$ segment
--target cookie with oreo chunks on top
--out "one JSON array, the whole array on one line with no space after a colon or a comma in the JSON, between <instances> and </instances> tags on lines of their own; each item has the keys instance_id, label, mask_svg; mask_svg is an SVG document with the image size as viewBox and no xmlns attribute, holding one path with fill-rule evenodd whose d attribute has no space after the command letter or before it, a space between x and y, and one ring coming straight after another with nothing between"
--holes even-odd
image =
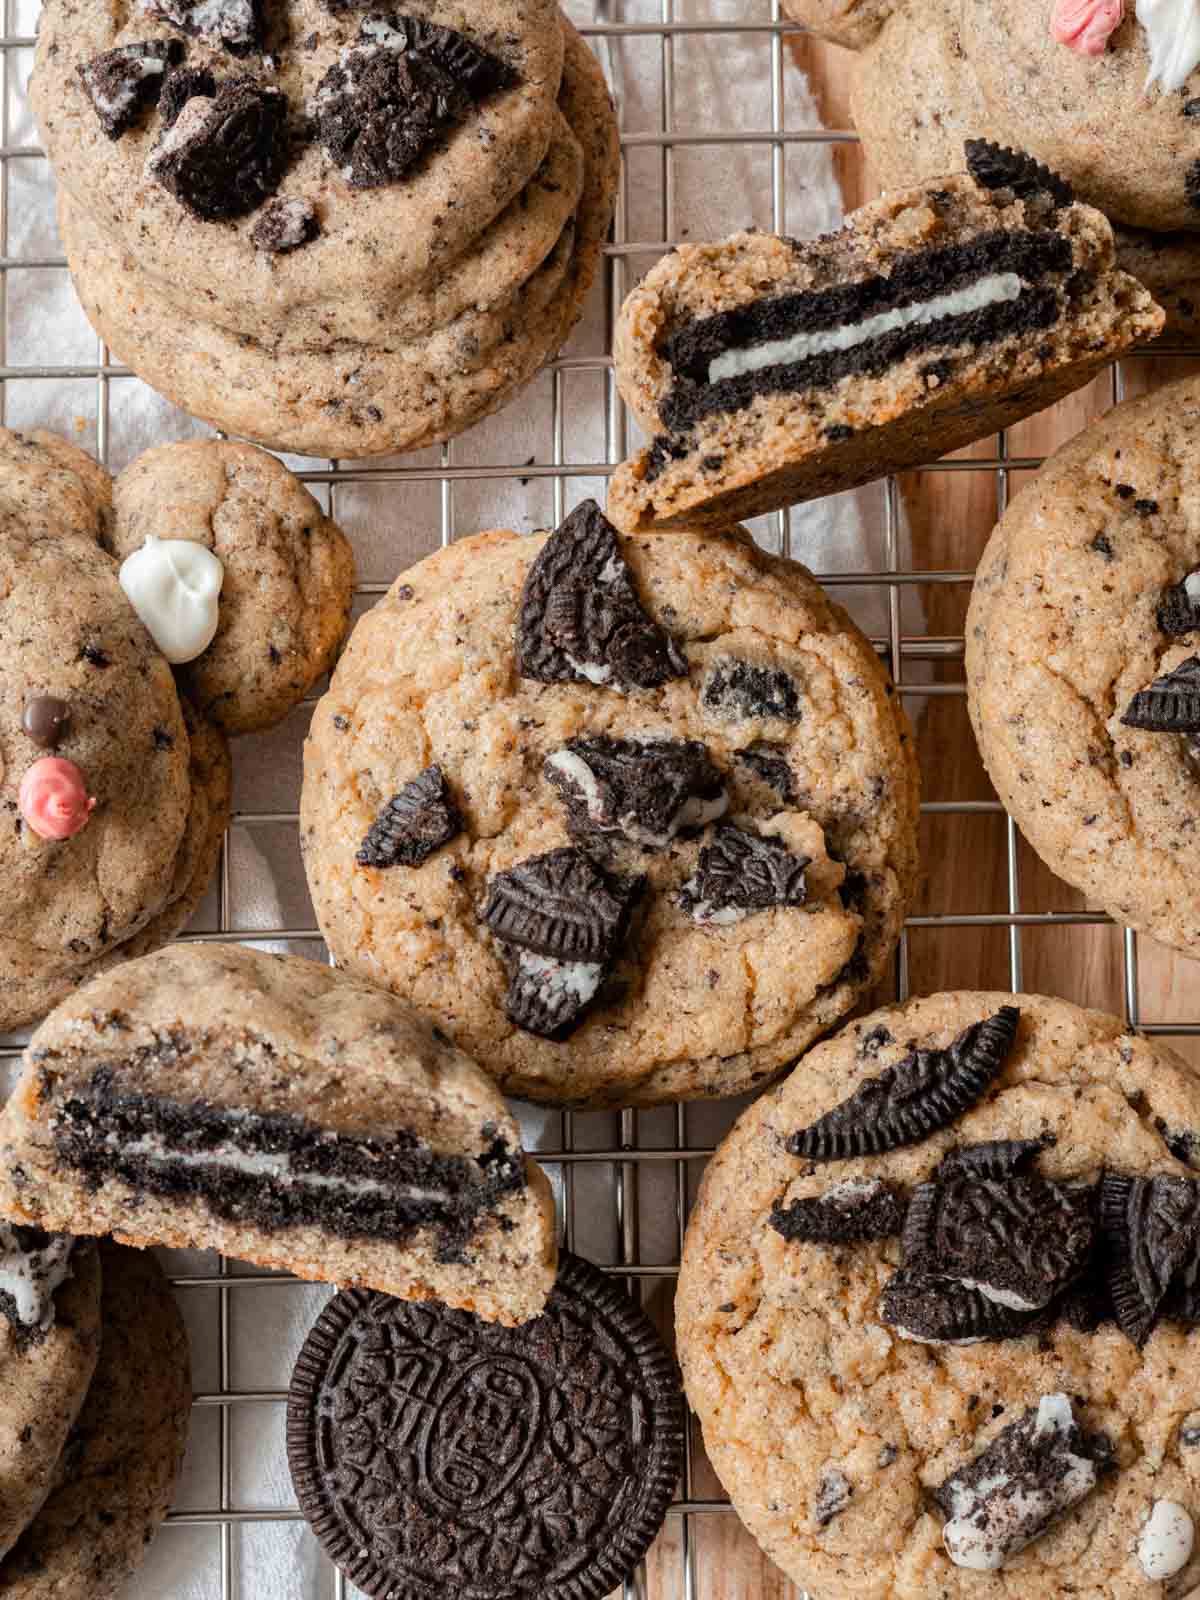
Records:
<instances>
[{"instance_id":1,"label":"cookie with oreo chunks on top","mask_svg":"<svg viewBox=\"0 0 1200 1600\"><path fill-rule=\"evenodd\" d=\"M312 722L300 808L306 868L322 931L339 965L426 1010L513 1093L555 1104L658 1103L752 1086L788 1063L862 991L895 937L912 880L915 779L907 727L869 646L796 564L765 555L742 533L622 537L590 503L570 514L560 530L524 538L503 530L458 541L407 571L357 627ZM455 833L430 809L435 850L416 867L363 864L364 845L404 787L431 765L439 768L461 824ZM741 692L715 717L703 699L716 662L727 681L791 684L804 717L774 718ZM738 757L762 735L793 782L773 786Z\"/></svg>"},{"instance_id":2,"label":"cookie with oreo chunks on top","mask_svg":"<svg viewBox=\"0 0 1200 1600\"><path fill-rule=\"evenodd\" d=\"M608 513L623 529L721 524L847 489L945 454L1033 413L1085 384L1113 357L1160 332L1163 315L1141 284L1115 267L1112 228L1102 214L1073 200L1067 185L1026 158L969 142L946 176L889 192L850 215L840 231L804 241L750 231L714 243L686 244L662 258L624 301L614 337L614 359L621 392L652 442L618 468L609 484Z\"/></svg>"},{"instance_id":3,"label":"cookie with oreo chunks on top","mask_svg":"<svg viewBox=\"0 0 1200 1600\"><path fill-rule=\"evenodd\" d=\"M958 993L921 998L863 1017L807 1052L788 1079L745 1111L712 1158L688 1226L677 1298L678 1343L689 1399L703 1427L710 1458L741 1519L792 1581L811 1594L838 1593L849 1571L906 1596L988 1582L986 1575L957 1565L976 1529L1004 1575L1035 1600L1061 1600L1061 1549L1071 1549L1071 1582L1081 1593L1100 1600L1111 1591L1113 1549L1132 1551L1153 1503L1161 1497L1188 1499L1189 1449L1170 1426L1151 1458L1120 1445L1145 1414L1146 1394L1186 1393L1200 1366L1200 1328L1176 1317L1188 1273L1177 1271L1159 1319L1140 1350L1131 1343L1095 1291L1106 1247L1098 1243L1079 1278L1074 1251L1053 1242L1047 1278L1065 1284L1042 1309L1023 1311L988 1300L974 1282L1004 1287L991 1269L947 1278L926 1250L919 1270L904 1264L906 1240L873 1228L846 1239L824 1226L802 1229L831 1190L916 1196L926 1184L967 1181L999 1186L1035 1177L1067 1195L1083 1195L1106 1173L1191 1189L1195 1176L1167 1144L1200 1113L1200 1079L1167 1047L1129 1032L1122 1020L1033 995ZM788 1136L850 1099L863 1082L917 1051L938 1052L1006 1007L1020 1008L1021 1023L1011 1051L985 1094L919 1142L854 1155L832 1168L787 1150ZM1106 1434L1114 1450L1081 1448L1066 1420L1046 1419L1047 1471L1029 1473L1014 1460L1009 1496L998 1471L969 1478L978 1501L931 1515L930 1487L969 1477L969 1465L1048 1393L1067 1394L1074 1423L1087 1439ZM1069 1467L1060 1444L1098 1469L1086 1497L1033 1511ZM1162 1582L1133 1562L1121 1566L1132 1600L1153 1600ZM826 1528L811 1513L836 1472L847 1486ZM996 1231L996 1257L1013 1254L1008 1221ZM1040 1541L1021 1558L1017 1525ZM1048 1213L1046 1231L1061 1241L1060 1223ZM791 1233L778 1225L793 1214L802 1226ZM812 1402L827 1378L829 1404Z\"/></svg>"}]
</instances>

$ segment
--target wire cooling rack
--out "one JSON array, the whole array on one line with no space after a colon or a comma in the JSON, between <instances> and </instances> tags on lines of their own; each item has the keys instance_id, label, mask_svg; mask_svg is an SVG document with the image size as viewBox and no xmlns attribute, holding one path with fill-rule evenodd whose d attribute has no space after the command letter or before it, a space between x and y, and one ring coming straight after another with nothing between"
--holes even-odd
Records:
<instances>
[{"instance_id":1,"label":"wire cooling rack","mask_svg":"<svg viewBox=\"0 0 1200 1600\"><path fill-rule=\"evenodd\" d=\"M504 521L491 508L520 506L526 526L553 524L602 482L634 441L607 358L613 317L627 289L668 245L697 232L690 202L680 198L679 163L744 146L754 156L755 192L716 232L753 220L776 231L817 231L788 178L788 163L802 146L836 152L843 181L857 158L854 133L822 128L798 67L821 68L820 49L779 16L778 0L746 0L726 16L716 0L694 15L687 0L600 0L582 29L608 69L621 113L626 166L595 316L530 389L515 427L484 428L438 451L390 465L289 461L356 541L363 608L429 546ZM1041 987L1124 1012L1132 1024L1179 1039L1200 1034L1200 1022L1177 1017L1197 969L1113 927L1039 867L990 790L975 757L964 714L962 615L983 537L1046 448L1134 386L1146 387L1185 355L1170 351L1120 367L1062 410L1061 424L1026 426L852 499L854 538L818 575L865 624L917 722L927 781L922 821L926 876L881 1000L936 986ZM173 1253L165 1257L191 1330L197 1387L191 1447L177 1504L130 1593L139 1600L345 1600L356 1593L327 1563L301 1525L283 1463L283 1405L290 1362L329 1291L208 1256ZM14 426L58 426L116 466L158 438L203 431L149 396L94 340L73 359L65 265L49 225L22 227L21 205L45 205L51 184L24 105L37 0L2 0L3 121L0 136L0 419ZM741 1106L730 1103L594 1115L521 1112L527 1139L556 1183L565 1240L626 1281L669 1338L673 1287L687 1214L706 1158ZM299 870L295 800L306 709L275 735L238 744L235 812L214 891L188 938L233 939L323 957ZM780 1600L798 1595L759 1555L730 1512L692 1425L680 1492L654 1551L623 1588L623 1600ZM761 70L750 114L708 127L704 104L677 115L694 84L691 50L723 51L756 45ZM809 560L810 520L782 514L754 526L767 546ZM635 57L648 95L632 118L621 77ZM50 305L51 321L31 328L29 307ZM20 1042L0 1050L10 1071ZM533 457L514 445L526 427Z\"/></svg>"}]
</instances>

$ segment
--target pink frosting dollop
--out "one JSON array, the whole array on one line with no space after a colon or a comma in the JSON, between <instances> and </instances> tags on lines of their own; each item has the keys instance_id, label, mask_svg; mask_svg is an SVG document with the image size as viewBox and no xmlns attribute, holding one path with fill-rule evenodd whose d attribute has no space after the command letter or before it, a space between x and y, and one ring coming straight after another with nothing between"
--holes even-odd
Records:
<instances>
[{"instance_id":1,"label":"pink frosting dollop","mask_svg":"<svg viewBox=\"0 0 1200 1600\"><path fill-rule=\"evenodd\" d=\"M1123 16L1123 0L1055 0L1050 27L1052 38L1084 56L1095 57L1104 53L1110 36L1121 23Z\"/></svg>"},{"instance_id":2,"label":"pink frosting dollop","mask_svg":"<svg viewBox=\"0 0 1200 1600\"><path fill-rule=\"evenodd\" d=\"M37 761L26 772L19 787L18 802L21 815L34 833L43 839L60 840L70 838L85 827L96 804L95 798L89 797L82 773L71 761L58 757L47 757Z\"/></svg>"}]
</instances>

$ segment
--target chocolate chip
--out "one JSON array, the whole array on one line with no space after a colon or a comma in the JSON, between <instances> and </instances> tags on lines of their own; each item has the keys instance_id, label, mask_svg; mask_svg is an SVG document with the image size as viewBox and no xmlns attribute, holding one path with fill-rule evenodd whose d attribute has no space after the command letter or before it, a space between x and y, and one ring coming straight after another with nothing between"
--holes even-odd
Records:
<instances>
[{"instance_id":1,"label":"chocolate chip","mask_svg":"<svg viewBox=\"0 0 1200 1600\"><path fill-rule=\"evenodd\" d=\"M1101 1222L1107 1254L1108 1285L1119 1327L1135 1346L1141 1349L1157 1323L1174 1276L1196 1250L1200 1234L1200 1183L1174 1176L1136 1177L1108 1172L1101 1183Z\"/></svg>"},{"instance_id":2,"label":"chocolate chip","mask_svg":"<svg viewBox=\"0 0 1200 1600\"><path fill-rule=\"evenodd\" d=\"M314 205L309 200L297 197L271 199L264 207L251 233L252 242L257 249L270 254L289 254L318 237L320 229Z\"/></svg>"},{"instance_id":3,"label":"chocolate chip","mask_svg":"<svg viewBox=\"0 0 1200 1600\"><path fill-rule=\"evenodd\" d=\"M700 826L724 814L729 804L721 775L700 741L618 739L602 735L572 740L546 758L542 771L565 803L571 837L619 836L648 849L663 849L682 829Z\"/></svg>"},{"instance_id":4,"label":"chocolate chip","mask_svg":"<svg viewBox=\"0 0 1200 1600\"><path fill-rule=\"evenodd\" d=\"M1200 568L1167 589L1157 609L1157 622L1160 630L1170 637L1181 637L1200 628ZM1194 597L1189 591L1189 582L1194 585L1196 592Z\"/></svg>"},{"instance_id":5,"label":"chocolate chip","mask_svg":"<svg viewBox=\"0 0 1200 1600\"><path fill-rule=\"evenodd\" d=\"M626 692L634 687L648 689L687 675L687 661L668 634L647 616L639 601L615 531L593 500L578 506L547 541L530 568L522 593L516 640L517 667L522 677L545 682L588 682Z\"/></svg>"},{"instance_id":6,"label":"chocolate chip","mask_svg":"<svg viewBox=\"0 0 1200 1600\"><path fill-rule=\"evenodd\" d=\"M246 77L222 81L214 97L194 97L188 100L170 127L164 132L147 163L147 171L197 217L208 221L232 219L257 209L280 182L287 152L284 131L288 103L285 94Z\"/></svg>"},{"instance_id":7,"label":"chocolate chip","mask_svg":"<svg viewBox=\"0 0 1200 1600\"><path fill-rule=\"evenodd\" d=\"M123 45L100 54L78 67L80 78L108 139L117 140L136 123L142 110L157 99L168 67L178 59L181 48L177 40L157 39Z\"/></svg>"},{"instance_id":8,"label":"chocolate chip","mask_svg":"<svg viewBox=\"0 0 1200 1600\"><path fill-rule=\"evenodd\" d=\"M734 759L743 766L756 778L767 785L784 804L792 804L796 799L796 789L785 745L764 741L759 741L734 751Z\"/></svg>"},{"instance_id":9,"label":"chocolate chip","mask_svg":"<svg viewBox=\"0 0 1200 1600\"><path fill-rule=\"evenodd\" d=\"M933 1490L933 1498L947 1518L942 1538L952 1562L975 1571L993 1571L1046 1532L1050 1525L1084 1499L1095 1487L1101 1472L1112 1464L1112 1446L1104 1436L1086 1436L1074 1419L1070 1397L1064 1394L1048 1394L998 1433L988 1446Z\"/></svg>"},{"instance_id":10,"label":"chocolate chip","mask_svg":"<svg viewBox=\"0 0 1200 1600\"><path fill-rule=\"evenodd\" d=\"M411 1304L358 1289L340 1294L324 1309L297 1362L289 1396L288 1458L301 1506L330 1558L348 1572L356 1589L375 1597L470 1596L472 1600L598 1600L621 1587L661 1528L681 1467L685 1433L678 1372L648 1318L605 1274L566 1253L544 1313L521 1326L507 1329L431 1303Z\"/></svg>"},{"instance_id":11,"label":"chocolate chip","mask_svg":"<svg viewBox=\"0 0 1200 1600\"><path fill-rule=\"evenodd\" d=\"M827 1467L823 1472L818 1485L817 1495L813 1508L813 1517L819 1527L826 1526L849 1506L854 1492L853 1486L841 1470L835 1467Z\"/></svg>"},{"instance_id":12,"label":"chocolate chip","mask_svg":"<svg viewBox=\"0 0 1200 1600\"><path fill-rule=\"evenodd\" d=\"M997 1013L967 1028L945 1049L917 1049L875 1077L869 1078L850 1096L810 1126L791 1135L785 1143L789 1153L825 1162L872 1154L918 1142L952 1122L979 1099L999 1073L1014 1044L1020 1015L1018 1008L1004 1005Z\"/></svg>"},{"instance_id":13,"label":"chocolate chip","mask_svg":"<svg viewBox=\"0 0 1200 1600\"><path fill-rule=\"evenodd\" d=\"M1134 511L1138 514L1145 517L1157 514L1160 509L1159 503L1152 499L1137 499L1134 503Z\"/></svg>"},{"instance_id":14,"label":"chocolate chip","mask_svg":"<svg viewBox=\"0 0 1200 1600\"><path fill-rule=\"evenodd\" d=\"M1182 733L1200 733L1200 657L1192 656L1135 694L1121 718L1123 724L1147 731Z\"/></svg>"},{"instance_id":15,"label":"chocolate chip","mask_svg":"<svg viewBox=\"0 0 1200 1600\"><path fill-rule=\"evenodd\" d=\"M319 83L314 102L318 139L353 188L374 188L398 181L482 100L517 81L512 69L456 31L411 16L374 13L363 22L357 43L344 49Z\"/></svg>"},{"instance_id":16,"label":"chocolate chip","mask_svg":"<svg viewBox=\"0 0 1200 1600\"><path fill-rule=\"evenodd\" d=\"M806 868L812 863L809 857L795 854L778 838L750 833L731 824L718 824L709 842L701 848L695 874L682 885L677 897L680 907L700 925L726 925L740 920L751 913L778 907L803 905L807 897Z\"/></svg>"},{"instance_id":17,"label":"chocolate chip","mask_svg":"<svg viewBox=\"0 0 1200 1600\"><path fill-rule=\"evenodd\" d=\"M1026 153L1017 151L980 139L967 139L964 144L967 170L975 181L989 190L1009 189L1019 199L1028 199L1039 194L1047 194L1061 206L1071 205L1074 200L1073 190L1067 181Z\"/></svg>"},{"instance_id":18,"label":"chocolate chip","mask_svg":"<svg viewBox=\"0 0 1200 1600\"><path fill-rule=\"evenodd\" d=\"M987 1299L1021 1312L1041 1309L1084 1271L1096 1234L1092 1190L1062 1187L1034 1172L1021 1170L1043 1149L1039 1141L1000 1141L959 1152L940 1166L933 1180L916 1187L903 1226L904 1265L914 1271L951 1278L980 1290Z\"/></svg>"},{"instance_id":19,"label":"chocolate chip","mask_svg":"<svg viewBox=\"0 0 1200 1600\"><path fill-rule=\"evenodd\" d=\"M900 1232L904 1222L904 1203L898 1190L878 1178L846 1180L815 1196L794 1199L786 1208L776 1199L769 1220L770 1226L789 1242L855 1243L885 1238Z\"/></svg>"},{"instance_id":20,"label":"chocolate chip","mask_svg":"<svg viewBox=\"0 0 1200 1600\"><path fill-rule=\"evenodd\" d=\"M889 1279L880 1297L879 1320L913 1342L953 1345L991 1341L996 1342L1020 1336L1042 1320L1037 1313L1019 1313L987 1299L979 1291L954 1280L902 1268Z\"/></svg>"},{"instance_id":21,"label":"chocolate chip","mask_svg":"<svg viewBox=\"0 0 1200 1600\"><path fill-rule=\"evenodd\" d=\"M632 907L644 887L644 879L619 877L605 872L580 849L565 847L525 860L489 879L482 919L497 937L511 945L565 962L607 963L615 956L623 939Z\"/></svg>"},{"instance_id":22,"label":"chocolate chip","mask_svg":"<svg viewBox=\"0 0 1200 1600\"><path fill-rule=\"evenodd\" d=\"M53 750L59 747L66 735L70 722L70 708L67 702L54 696L35 696L26 701L22 715L22 728L28 738L40 748Z\"/></svg>"},{"instance_id":23,"label":"chocolate chip","mask_svg":"<svg viewBox=\"0 0 1200 1600\"><path fill-rule=\"evenodd\" d=\"M717 659L709 667L702 682L700 696L702 705L725 720L772 718L794 722L800 721L803 715L796 683L786 671L778 668L762 666L738 658L726 657Z\"/></svg>"},{"instance_id":24,"label":"chocolate chip","mask_svg":"<svg viewBox=\"0 0 1200 1600\"><path fill-rule=\"evenodd\" d=\"M442 768L432 764L403 786L387 803L373 822L356 855L358 865L376 868L418 867L462 830L462 818L450 795Z\"/></svg>"},{"instance_id":25,"label":"chocolate chip","mask_svg":"<svg viewBox=\"0 0 1200 1600\"><path fill-rule=\"evenodd\" d=\"M190 36L199 38L210 44L222 47L235 55L244 55L258 48L263 42L262 0L141 0L141 9L174 25Z\"/></svg>"},{"instance_id":26,"label":"chocolate chip","mask_svg":"<svg viewBox=\"0 0 1200 1600\"><path fill-rule=\"evenodd\" d=\"M217 81L212 72L206 69L183 66L171 72L166 78L159 98L158 107L164 128L172 127L188 101L195 98L214 98L217 91Z\"/></svg>"}]
</instances>

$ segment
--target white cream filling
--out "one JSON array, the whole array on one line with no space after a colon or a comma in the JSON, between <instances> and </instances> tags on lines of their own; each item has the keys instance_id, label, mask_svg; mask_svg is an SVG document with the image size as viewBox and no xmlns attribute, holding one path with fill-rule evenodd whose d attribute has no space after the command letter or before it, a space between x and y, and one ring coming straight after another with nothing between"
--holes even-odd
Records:
<instances>
[{"instance_id":1,"label":"white cream filling","mask_svg":"<svg viewBox=\"0 0 1200 1600\"><path fill-rule=\"evenodd\" d=\"M1137 1542L1136 1551L1139 1563L1147 1578L1156 1582L1172 1578L1186 1565L1191 1556L1194 1540L1194 1524L1189 1512L1177 1502L1160 1499L1155 1501Z\"/></svg>"},{"instance_id":2,"label":"white cream filling","mask_svg":"<svg viewBox=\"0 0 1200 1600\"><path fill-rule=\"evenodd\" d=\"M600 963L564 962L554 958L527 951L521 953L518 963L522 972L532 977L544 988L551 1004L565 993L581 1005L588 1003L599 989L603 976L603 967Z\"/></svg>"},{"instance_id":3,"label":"white cream filling","mask_svg":"<svg viewBox=\"0 0 1200 1600\"><path fill-rule=\"evenodd\" d=\"M986 1342L986 1336L971 1336L958 1339L934 1339L908 1329L901 1325L889 1325L890 1331L905 1341L940 1347L961 1347Z\"/></svg>"},{"instance_id":4,"label":"white cream filling","mask_svg":"<svg viewBox=\"0 0 1200 1600\"><path fill-rule=\"evenodd\" d=\"M1189 600L1194 604L1200 604L1200 569L1188 574L1183 581L1186 594Z\"/></svg>"},{"instance_id":5,"label":"white cream filling","mask_svg":"<svg viewBox=\"0 0 1200 1600\"><path fill-rule=\"evenodd\" d=\"M700 827L725 815L729 805L728 795L724 790L716 798L688 797L665 832L655 833L639 825L632 812L614 818L615 825L632 840L652 847L665 848L682 828ZM578 788L584 801L589 819L597 825L604 820L604 796L596 776L585 760L574 752L563 749L549 757L547 763ZM646 735L646 742L671 736L663 734Z\"/></svg>"},{"instance_id":6,"label":"white cream filling","mask_svg":"<svg viewBox=\"0 0 1200 1600\"><path fill-rule=\"evenodd\" d=\"M1181 88L1200 63L1200 3L1196 0L1136 0L1136 15L1145 32L1150 64L1145 86L1147 90L1158 80L1164 92L1172 92Z\"/></svg>"},{"instance_id":7,"label":"white cream filling","mask_svg":"<svg viewBox=\"0 0 1200 1600\"><path fill-rule=\"evenodd\" d=\"M75 1241L73 1236L65 1234L50 1235L45 1246L31 1251L21 1246L13 1228L0 1223L0 1292L10 1295L15 1305L17 1320L25 1327L47 1332L55 1321L54 1291L71 1275L70 1254Z\"/></svg>"},{"instance_id":8,"label":"white cream filling","mask_svg":"<svg viewBox=\"0 0 1200 1600\"><path fill-rule=\"evenodd\" d=\"M581 661L564 652L564 656L573 670L590 682L596 685L603 685L608 683L612 677L612 667L604 663L590 663Z\"/></svg>"},{"instance_id":9,"label":"white cream filling","mask_svg":"<svg viewBox=\"0 0 1200 1600\"><path fill-rule=\"evenodd\" d=\"M968 286L912 305L883 312L854 324L791 336L746 348L725 350L709 363L708 378L709 383L807 359L816 355L853 348L896 329L924 325L989 306L1017 300L1025 285L1015 273L998 273L985 276Z\"/></svg>"},{"instance_id":10,"label":"white cream filling","mask_svg":"<svg viewBox=\"0 0 1200 1600\"><path fill-rule=\"evenodd\" d=\"M958 1280L966 1289L976 1289L986 1299L1003 1307L1017 1311L1031 1311L1039 1309L1038 1303L1025 1300L1014 1292L997 1289L978 1280L964 1278Z\"/></svg>"},{"instance_id":11,"label":"white cream filling","mask_svg":"<svg viewBox=\"0 0 1200 1600\"><path fill-rule=\"evenodd\" d=\"M139 58L135 57L128 58L123 65L123 71L126 75L121 90L115 95L104 95L92 80L89 85L92 98L98 109L111 116L118 114L127 108L136 97L138 83L153 76L164 75L168 64L165 58L151 55Z\"/></svg>"}]
</instances>

